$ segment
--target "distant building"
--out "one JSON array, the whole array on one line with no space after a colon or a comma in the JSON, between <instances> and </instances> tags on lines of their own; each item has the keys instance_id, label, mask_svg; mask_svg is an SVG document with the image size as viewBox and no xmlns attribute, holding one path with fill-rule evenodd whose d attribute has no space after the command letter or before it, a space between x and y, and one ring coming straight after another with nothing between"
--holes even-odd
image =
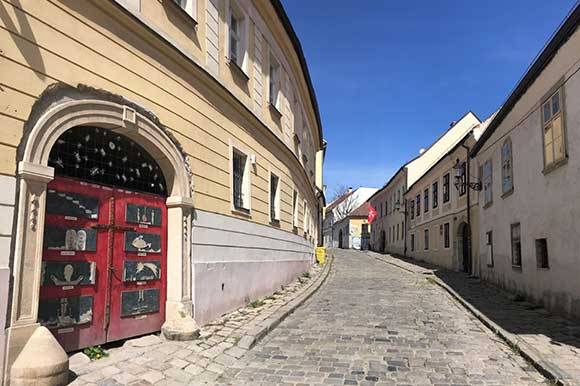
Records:
<instances>
[{"instance_id":1,"label":"distant building","mask_svg":"<svg viewBox=\"0 0 580 386\"><path fill-rule=\"evenodd\" d=\"M405 195L407 204L408 220L407 255L416 259L454 270L460 270L471 274L478 270L479 263L473 261L478 255L478 238L469 236L478 234L477 217L477 191L469 188L468 180L474 180L477 168L473 162L468 162L469 152L489 123L491 118L464 134L463 138L448 151L408 189Z\"/></svg>"},{"instance_id":2,"label":"distant building","mask_svg":"<svg viewBox=\"0 0 580 386\"><path fill-rule=\"evenodd\" d=\"M349 188L349 190L329 203L325 210L325 215L322 226L322 232L324 247L339 248L339 231L335 225L336 224L347 217L352 212L360 207L364 203L378 190L374 188L360 187L356 189Z\"/></svg>"},{"instance_id":3,"label":"distant building","mask_svg":"<svg viewBox=\"0 0 580 386\"><path fill-rule=\"evenodd\" d=\"M576 6L531 66L498 112L472 153L480 170L483 189L479 195L479 233L481 272L482 277L505 288L525 295L550 310L580 317L580 283L578 279L580 242L580 104L580 34L578 27L580 20L580 8Z\"/></svg>"},{"instance_id":4,"label":"distant building","mask_svg":"<svg viewBox=\"0 0 580 386\"><path fill-rule=\"evenodd\" d=\"M365 202L350 213L343 219L334 224L334 237L338 242L338 248L348 249L369 250L370 226L368 222L369 206L368 202Z\"/></svg>"},{"instance_id":5,"label":"distant building","mask_svg":"<svg viewBox=\"0 0 580 386\"><path fill-rule=\"evenodd\" d=\"M369 199L370 203L377 212L377 217L372 223L370 244L372 249L379 252L405 255L409 250L406 219L410 209L405 207L405 195L409 186L411 186L417 181L451 149L459 143L474 127L480 123L479 119L470 111L458 120L453 122L447 130L427 149L421 151L420 155L410 161L401 167L386 184Z\"/></svg>"}]
</instances>

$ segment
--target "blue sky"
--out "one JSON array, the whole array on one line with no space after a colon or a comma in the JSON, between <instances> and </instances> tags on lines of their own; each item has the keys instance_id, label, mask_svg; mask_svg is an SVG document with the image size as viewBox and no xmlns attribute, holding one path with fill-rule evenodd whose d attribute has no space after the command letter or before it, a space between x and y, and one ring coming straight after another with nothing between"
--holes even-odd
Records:
<instances>
[{"instance_id":1,"label":"blue sky","mask_svg":"<svg viewBox=\"0 0 580 386\"><path fill-rule=\"evenodd\" d=\"M380 187L407 160L417 155L420 148L428 146L454 120L471 110L483 120L502 104L527 68L574 5L577 0L494 0L476 1L454 0L411 0L405 1L383 0L282 0L302 44L316 92L322 118L325 138L329 142L325 165L325 182L329 196L338 185Z\"/></svg>"}]
</instances>

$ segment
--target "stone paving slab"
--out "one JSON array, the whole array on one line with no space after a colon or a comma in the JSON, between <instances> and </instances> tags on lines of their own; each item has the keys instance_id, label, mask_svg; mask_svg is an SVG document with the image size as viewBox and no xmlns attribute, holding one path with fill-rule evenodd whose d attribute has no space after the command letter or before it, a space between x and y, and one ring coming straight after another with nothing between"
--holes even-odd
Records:
<instances>
[{"instance_id":1,"label":"stone paving slab","mask_svg":"<svg viewBox=\"0 0 580 386\"><path fill-rule=\"evenodd\" d=\"M469 276L464 273L451 271L408 259L369 252L371 256L408 271L427 276L432 275L432 280L450 293L493 331L516 348L541 371L556 383L563 385L580 385L580 322L552 314L537 305L522 301L516 301L512 294L497 287L490 283Z\"/></svg>"},{"instance_id":2,"label":"stone paving slab","mask_svg":"<svg viewBox=\"0 0 580 386\"><path fill-rule=\"evenodd\" d=\"M329 279L315 294L232 367L227 369L217 381L221 385L532 385L545 384L546 380L517 353L512 350L438 287L428 282L420 275L404 271L379 261L361 252L338 249Z\"/></svg>"},{"instance_id":3,"label":"stone paving slab","mask_svg":"<svg viewBox=\"0 0 580 386\"><path fill-rule=\"evenodd\" d=\"M126 385L137 386L154 385L213 384L226 369L235 368L240 360L254 344L319 288L328 275L332 261L323 267L315 266L309 271L309 277L301 276L294 281L267 297L230 313L202 327L199 340L181 342L165 340L162 336L154 334L125 341L122 346L108 349L109 356L96 361L87 361L83 354L71 355L70 369L77 376L70 384L81 386L108 385Z\"/></svg>"}]
</instances>

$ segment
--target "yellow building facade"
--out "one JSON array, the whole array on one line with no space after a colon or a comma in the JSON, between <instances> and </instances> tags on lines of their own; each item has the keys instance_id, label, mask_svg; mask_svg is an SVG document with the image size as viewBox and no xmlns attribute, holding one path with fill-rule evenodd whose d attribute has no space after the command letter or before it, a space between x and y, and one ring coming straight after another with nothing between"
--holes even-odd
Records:
<instances>
[{"instance_id":1,"label":"yellow building facade","mask_svg":"<svg viewBox=\"0 0 580 386\"><path fill-rule=\"evenodd\" d=\"M0 3L0 126L0 178L3 187L0 200L0 211L5 220L0 233L0 311L1 318L0 355L3 359L4 379L8 380L9 370L40 325L39 310L46 296L43 280L46 247L47 195L56 180L78 175L55 166L51 151L64 135L82 126L100 130L136 145L152 159L165 180L163 193L166 233L161 233L165 289L161 289L162 318L168 331L182 331L195 324L203 324L292 280L313 262L313 248L318 242L320 211L323 204L322 186L323 138L317 102L300 44L279 0L151 0L57 1L17 0ZM82 328L73 322L63 334L74 333ZM112 187L123 188L122 181Z\"/></svg>"}]
</instances>

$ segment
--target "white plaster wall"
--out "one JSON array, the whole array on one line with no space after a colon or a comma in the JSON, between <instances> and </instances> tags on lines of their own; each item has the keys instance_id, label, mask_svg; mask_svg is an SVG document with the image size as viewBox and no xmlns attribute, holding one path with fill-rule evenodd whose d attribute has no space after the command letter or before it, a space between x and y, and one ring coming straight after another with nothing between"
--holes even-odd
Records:
<instances>
[{"instance_id":1,"label":"white plaster wall","mask_svg":"<svg viewBox=\"0 0 580 386\"><path fill-rule=\"evenodd\" d=\"M239 219L202 211L196 211L193 233L193 289L196 321L202 325L228 312L275 291L295 278L308 269L314 258L314 245L302 237L285 231Z\"/></svg>"},{"instance_id":2,"label":"white plaster wall","mask_svg":"<svg viewBox=\"0 0 580 386\"><path fill-rule=\"evenodd\" d=\"M7 305L9 291L10 273L9 263L11 243L13 217L14 209L16 180L14 177L4 176L0 176L0 214L2 221L0 221L0 364L4 362L5 342L5 336ZM0 373L3 367L0 365ZM4 377L0 374L0 380Z\"/></svg>"},{"instance_id":3,"label":"white plaster wall","mask_svg":"<svg viewBox=\"0 0 580 386\"><path fill-rule=\"evenodd\" d=\"M580 77L577 73L580 54L580 35L577 30L560 50L484 145L477 157L479 166L490 158L493 165L493 204L487 208L479 207L481 260L486 262L485 237L487 231L493 231L494 267L482 265L482 276L508 289L521 292L542 303L549 309L580 317L580 260L578 254L580 250L580 208L580 186L578 182L580 175ZM565 81L564 86L565 101L564 105L568 155L568 163L543 175L543 150L540 105L543 96L563 77ZM512 142L513 153L514 193L504 198L501 197L500 147L508 135ZM521 223L522 269L511 268L510 223ZM535 239L546 237L548 243L549 269L539 269L536 262Z\"/></svg>"}]
</instances>

